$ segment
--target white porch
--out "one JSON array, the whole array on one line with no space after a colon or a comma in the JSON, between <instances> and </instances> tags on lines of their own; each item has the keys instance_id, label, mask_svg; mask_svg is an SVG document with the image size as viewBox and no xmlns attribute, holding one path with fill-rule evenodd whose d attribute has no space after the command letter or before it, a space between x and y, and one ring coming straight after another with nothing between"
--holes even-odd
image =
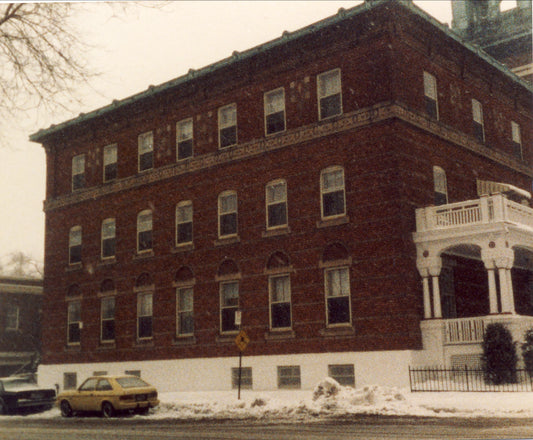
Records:
<instances>
[{"instance_id":1,"label":"white porch","mask_svg":"<svg viewBox=\"0 0 533 440\"><path fill-rule=\"evenodd\" d=\"M417 266L422 279L422 289L424 309L424 319L421 323L424 350L422 364L450 365L464 360L473 359L481 353L481 344L486 326L491 322L500 322L507 326L516 341L522 341L526 330L533 327L533 209L527 205L513 201L501 193L467 201L419 209L416 212L417 230L413 235L417 250ZM519 195L526 198L527 193L523 191Z\"/></svg>"}]
</instances>

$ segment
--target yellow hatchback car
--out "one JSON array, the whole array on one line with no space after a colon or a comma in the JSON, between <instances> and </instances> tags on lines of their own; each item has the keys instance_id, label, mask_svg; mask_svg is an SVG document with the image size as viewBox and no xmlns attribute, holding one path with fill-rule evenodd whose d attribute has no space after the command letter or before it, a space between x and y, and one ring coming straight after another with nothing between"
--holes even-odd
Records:
<instances>
[{"instance_id":1,"label":"yellow hatchback car","mask_svg":"<svg viewBox=\"0 0 533 440\"><path fill-rule=\"evenodd\" d=\"M78 412L99 412L105 417L112 417L119 412L132 411L142 414L147 414L150 408L156 407L159 403L157 390L138 376L99 376L91 377L85 380L77 390L70 390L60 393L57 398L57 403L63 417L69 417Z\"/></svg>"}]
</instances>

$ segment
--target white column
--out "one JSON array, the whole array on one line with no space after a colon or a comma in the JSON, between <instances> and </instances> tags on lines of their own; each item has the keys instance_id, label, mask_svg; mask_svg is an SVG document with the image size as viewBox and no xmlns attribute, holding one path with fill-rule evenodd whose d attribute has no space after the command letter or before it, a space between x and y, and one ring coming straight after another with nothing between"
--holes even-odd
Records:
<instances>
[{"instance_id":1,"label":"white column","mask_svg":"<svg viewBox=\"0 0 533 440\"><path fill-rule=\"evenodd\" d=\"M495 273L493 268L489 268L491 269L487 269L488 277L489 296L490 314L498 314L498 307L497 294L495 277Z\"/></svg>"},{"instance_id":2,"label":"white column","mask_svg":"<svg viewBox=\"0 0 533 440\"><path fill-rule=\"evenodd\" d=\"M429 286L429 281L427 276L422 277L423 287L423 292L424 314L424 318L427 319L431 319L432 316L431 311L431 302Z\"/></svg>"},{"instance_id":3,"label":"white column","mask_svg":"<svg viewBox=\"0 0 533 440\"><path fill-rule=\"evenodd\" d=\"M433 297L434 317L435 318L442 318L441 301L440 289L439 284L439 277L437 276L432 276Z\"/></svg>"},{"instance_id":4,"label":"white column","mask_svg":"<svg viewBox=\"0 0 533 440\"><path fill-rule=\"evenodd\" d=\"M506 306L504 309L502 306L502 312L507 313L515 314L514 294L513 290L511 273L511 269L503 269L503 277L505 277L506 294L505 295L506 299L505 302ZM502 270L500 270L500 285L502 281ZM502 293L502 298L504 296Z\"/></svg>"}]
</instances>

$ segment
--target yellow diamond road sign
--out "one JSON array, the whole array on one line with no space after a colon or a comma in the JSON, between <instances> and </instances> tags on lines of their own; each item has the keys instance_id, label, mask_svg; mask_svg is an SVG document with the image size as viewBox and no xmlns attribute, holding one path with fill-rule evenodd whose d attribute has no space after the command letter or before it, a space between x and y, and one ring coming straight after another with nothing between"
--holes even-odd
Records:
<instances>
[{"instance_id":1,"label":"yellow diamond road sign","mask_svg":"<svg viewBox=\"0 0 533 440\"><path fill-rule=\"evenodd\" d=\"M250 340L245 331L241 329L235 340L235 342L240 351L244 351L250 341Z\"/></svg>"}]
</instances>

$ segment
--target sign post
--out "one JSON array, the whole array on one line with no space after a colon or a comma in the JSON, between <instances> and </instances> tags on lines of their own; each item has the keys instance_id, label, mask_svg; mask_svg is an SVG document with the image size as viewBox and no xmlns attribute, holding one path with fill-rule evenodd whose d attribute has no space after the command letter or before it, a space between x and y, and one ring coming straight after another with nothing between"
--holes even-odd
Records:
<instances>
[{"instance_id":1,"label":"sign post","mask_svg":"<svg viewBox=\"0 0 533 440\"><path fill-rule=\"evenodd\" d=\"M245 349L250 341L250 340L245 331L241 329L236 337L235 342L239 350L239 361L238 384L238 398L240 401L241 388L242 366L242 354Z\"/></svg>"}]
</instances>

